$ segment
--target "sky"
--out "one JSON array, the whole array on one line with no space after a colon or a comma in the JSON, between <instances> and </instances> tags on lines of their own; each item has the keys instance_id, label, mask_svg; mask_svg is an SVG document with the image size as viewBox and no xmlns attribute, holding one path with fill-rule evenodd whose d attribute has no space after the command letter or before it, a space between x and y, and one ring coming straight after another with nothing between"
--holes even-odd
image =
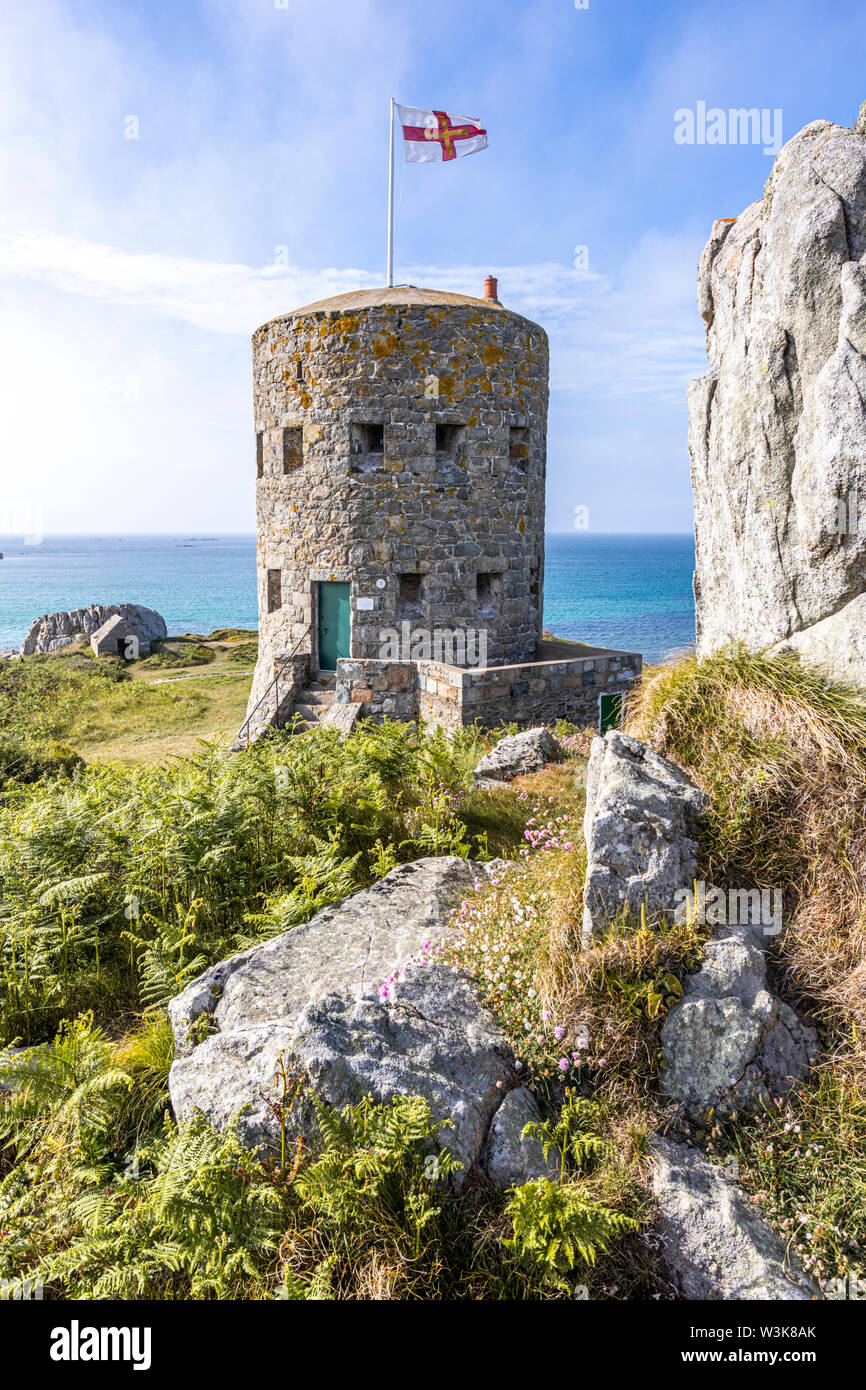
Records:
<instances>
[{"instance_id":1,"label":"sky","mask_svg":"<svg viewBox=\"0 0 866 1390\"><path fill-rule=\"evenodd\" d=\"M685 532L692 526L687 444L686 383L705 369L705 335L695 302L696 265L714 218L738 215L761 195L778 144L818 117L851 126L865 97L866 4L851 0L514 0L157 0L69 3L3 0L0 70L0 533L252 532L255 476L250 335L266 319L335 292L385 283L389 99L478 118L489 132L489 149L442 166L397 162L396 281L481 295L485 275L498 275L502 302L545 326L552 349L546 522L550 531ZM743 108L766 110L771 143L686 143L688 113Z\"/></svg>"}]
</instances>

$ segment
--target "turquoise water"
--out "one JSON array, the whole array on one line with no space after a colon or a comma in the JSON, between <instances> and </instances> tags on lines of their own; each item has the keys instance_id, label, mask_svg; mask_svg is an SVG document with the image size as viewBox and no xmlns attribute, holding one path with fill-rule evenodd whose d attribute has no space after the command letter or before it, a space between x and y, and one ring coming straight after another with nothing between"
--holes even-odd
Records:
<instances>
[{"instance_id":1,"label":"turquoise water","mask_svg":"<svg viewBox=\"0 0 866 1390\"><path fill-rule=\"evenodd\" d=\"M544 625L559 636L641 653L646 662L654 662L695 643L695 616L692 583L695 557L692 535L551 535L546 536Z\"/></svg>"},{"instance_id":2,"label":"turquoise water","mask_svg":"<svg viewBox=\"0 0 866 1390\"><path fill-rule=\"evenodd\" d=\"M256 628L255 539L250 535L210 537L172 536L46 537L39 545L27 546L19 539L0 539L0 647L20 645L32 619L44 613L87 606L92 603L135 602L154 608L164 616L170 632L209 632L221 626ZM560 636L641 652L649 662L694 642L694 611L691 588L694 551L691 536L558 534L547 536L544 623Z\"/></svg>"},{"instance_id":3,"label":"turquoise water","mask_svg":"<svg viewBox=\"0 0 866 1390\"><path fill-rule=\"evenodd\" d=\"M138 535L122 537L51 536L34 546L0 538L4 558L0 563L0 646L20 644L32 619L44 613L85 607L93 603L135 602L153 608L164 616L169 632L208 632L223 626L257 628L255 537L248 535L207 537Z\"/></svg>"}]
</instances>

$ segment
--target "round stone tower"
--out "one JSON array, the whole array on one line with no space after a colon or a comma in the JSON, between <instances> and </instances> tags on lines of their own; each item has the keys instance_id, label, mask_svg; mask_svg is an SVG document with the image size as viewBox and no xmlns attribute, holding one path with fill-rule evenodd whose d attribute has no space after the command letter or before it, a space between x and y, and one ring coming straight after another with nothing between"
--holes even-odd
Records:
<instances>
[{"instance_id":1,"label":"round stone tower","mask_svg":"<svg viewBox=\"0 0 866 1390\"><path fill-rule=\"evenodd\" d=\"M484 633L487 665L532 661L541 629L548 357L547 336L540 326L506 309L498 301L409 287L344 293L267 322L253 337L257 486L257 550L260 654L252 700L262 696L278 657L296 650L309 653L312 671L333 669L341 657L360 659L386 656L383 633L448 630ZM470 641L467 654L457 642L453 664L480 664Z\"/></svg>"}]
</instances>

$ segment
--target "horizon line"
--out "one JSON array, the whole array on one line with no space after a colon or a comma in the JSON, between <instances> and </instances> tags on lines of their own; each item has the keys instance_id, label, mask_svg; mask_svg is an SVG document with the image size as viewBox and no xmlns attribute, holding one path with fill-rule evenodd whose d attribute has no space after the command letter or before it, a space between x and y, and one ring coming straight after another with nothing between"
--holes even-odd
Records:
<instances>
[{"instance_id":1,"label":"horizon line","mask_svg":"<svg viewBox=\"0 0 866 1390\"><path fill-rule=\"evenodd\" d=\"M188 537L192 539L207 539L225 537L240 537L256 539L256 530L232 531L209 530L200 532L185 530L161 531L72 531L44 532L40 541L27 545L24 535L0 533L0 541L25 544L27 549L36 550L44 540L67 538L96 539L122 539L138 537ZM578 539L582 537L615 536L687 536L693 539L693 530L677 531L649 531L582 530L544 530L544 536L572 536Z\"/></svg>"}]
</instances>

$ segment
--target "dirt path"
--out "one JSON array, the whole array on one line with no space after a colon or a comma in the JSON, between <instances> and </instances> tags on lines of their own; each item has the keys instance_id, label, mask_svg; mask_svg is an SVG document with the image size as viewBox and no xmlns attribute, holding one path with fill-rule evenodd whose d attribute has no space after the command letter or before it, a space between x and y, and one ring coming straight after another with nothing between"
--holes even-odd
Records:
<instances>
[{"instance_id":1,"label":"dirt path","mask_svg":"<svg viewBox=\"0 0 866 1390\"><path fill-rule=\"evenodd\" d=\"M229 670L221 669L190 673L181 676L152 679L145 683L152 685L157 685L193 679L211 677L222 674L242 676L254 674L254 667L247 670Z\"/></svg>"}]
</instances>

